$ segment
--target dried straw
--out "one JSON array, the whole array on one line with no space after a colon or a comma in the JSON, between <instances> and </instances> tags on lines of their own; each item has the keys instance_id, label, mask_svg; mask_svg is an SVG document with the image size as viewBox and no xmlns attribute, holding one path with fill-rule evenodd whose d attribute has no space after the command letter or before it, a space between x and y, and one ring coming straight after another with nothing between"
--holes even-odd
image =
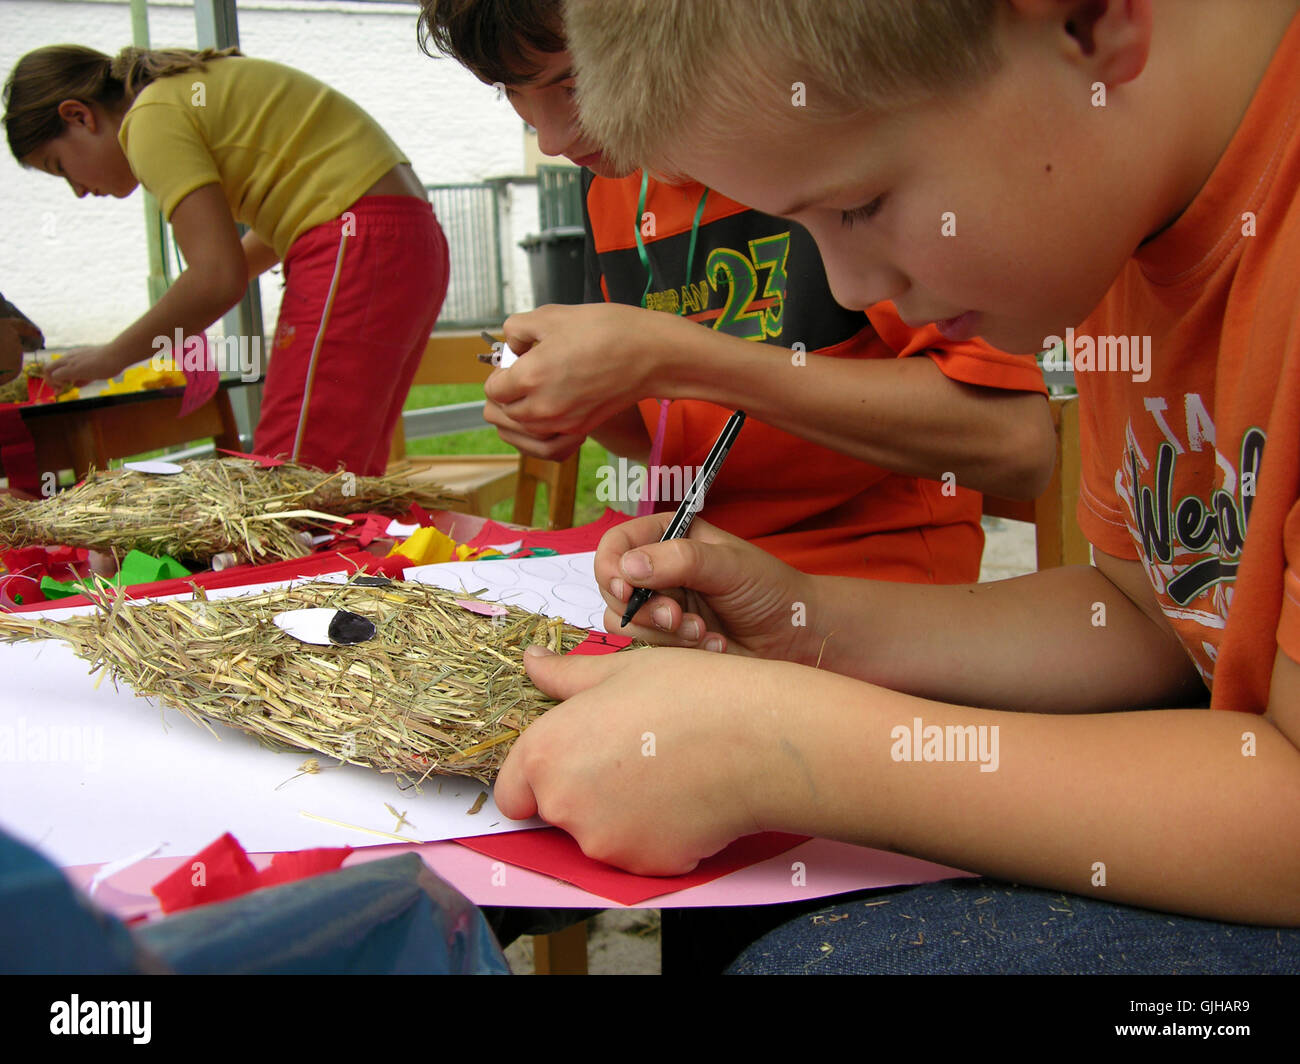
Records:
<instances>
[{"instance_id":1,"label":"dried straw","mask_svg":"<svg viewBox=\"0 0 1300 1064\"><path fill-rule=\"evenodd\" d=\"M364 511L401 512L414 503L429 509L452 507L465 501L436 484L411 482L401 466L380 477L364 477L340 470L330 474L290 463L267 469L250 460L226 457L191 461L176 475L156 475L127 470L88 473L83 483L47 499L32 501L12 499L0 506L0 543L10 546L63 545L124 553L132 549L206 562L227 551L242 561L284 560L311 553L302 533L345 529L344 514Z\"/></svg>"},{"instance_id":2,"label":"dried straw","mask_svg":"<svg viewBox=\"0 0 1300 1064\"><path fill-rule=\"evenodd\" d=\"M31 377L42 377L45 369L43 363L36 361L27 361L18 375L12 380L0 386L0 403L28 403L30 393L28 381ZM47 381L55 396L61 395L72 390L74 386L70 384L56 385Z\"/></svg>"},{"instance_id":3,"label":"dried straw","mask_svg":"<svg viewBox=\"0 0 1300 1064\"><path fill-rule=\"evenodd\" d=\"M565 652L587 637L584 630L512 607L506 616L486 618L455 604L458 594L407 581L375 587L358 584L355 577L346 584L309 583L236 598L208 600L200 589L192 599L130 604L101 581L96 614L57 621L31 614L0 615L0 641L55 637L68 643L75 653L135 692L181 710L198 723L213 721L233 726L273 745L283 745L391 773L418 786L431 772L456 773L491 783L517 735L555 702L534 688L523 670L522 649L535 642ZM372 640L352 646L306 645L275 626L271 618L285 610L313 607L343 608L371 619L378 629Z\"/></svg>"}]
</instances>

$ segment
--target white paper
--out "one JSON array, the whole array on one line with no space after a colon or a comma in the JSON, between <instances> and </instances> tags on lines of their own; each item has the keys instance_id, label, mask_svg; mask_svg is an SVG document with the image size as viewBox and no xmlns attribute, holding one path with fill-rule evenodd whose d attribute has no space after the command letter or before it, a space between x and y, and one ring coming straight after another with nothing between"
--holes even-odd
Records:
<instances>
[{"instance_id":1,"label":"white paper","mask_svg":"<svg viewBox=\"0 0 1300 1064\"><path fill-rule=\"evenodd\" d=\"M184 472L184 467L178 464L160 460L142 460L123 463L123 468L141 473L157 475L175 475Z\"/></svg>"},{"instance_id":2,"label":"white paper","mask_svg":"<svg viewBox=\"0 0 1300 1064\"><path fill-rule=\"evenodd\" d=\"M594 575L594 551L581 554L444 563L413 567L406 570L405 577L450 590L469 593L484 600L504 603L552 617L559 617L576 626L604 631L605 604L597 588Z\"/></svg>"},{"instance_id":3,"label":"white paper","mask_svg":"<svg viewBox=\"0 0 1300 1064\"><path fill-rule=\"evenodd\" d=\"M518 539L508 543L502 544L489 544L485 546L497 551L504 555L508 555L512 554L520 549L522 545L522 539Z\"/></svg>"},{"instance_id":4,"label":"white paper","mask_svg":"<svg viewBox=\"0 0 1300 1064\"><path fill-rule=\"evenodd\" d=\"M95 689L88 665L57 640L0 644L0 674L6 679L0 697L0 824L64 865L110 862L166 842L162 855L193 854L229 830L249 852L273 852L323 846L368 846L392 840L307 819L299 811L421 842L543 826L541 821L512 822L502 816L484 785L467 777L429 777L419 794L399 790L395 776L318 757L322 770L316 775L297 775L309 751L271 751L243 732L214 724L215 736L177 710L163 708L105 680ZM451 563L408 570L407 577L458 590L488 587L505 601L535 600L585 626L595 593L590 554L476 563ZM291 582L211 590L212 598L230 598ZM94 612L92 606L47 610L51 618ZM407 815L410 824L399 827L384 803ZM467 813L484 789L490 796L477 814ZM578 608L563 599L584 592L589 604ZM551 587L545 574L562 578Z\"/></svg>"},{"instance_id":5,"label":"white paper","mask_svg":"<svg viewBox=\"0 0 1300 1064\"><path fill-rule=\"evenodd\" d=\"M404 539L414 534L421 526L417 523L405 524L393 518L390 522L385 531L386 535L400 539Z\"/></svg>"},{"instance_id":6,"label":"white paper","mask_svg":"<svg viewBox=\"0 0 1300 1064\"><path fill-rule=\"evenodd\" d=\"M463 777L430 777L417 794L399 790L395 777L303 751L276 752L260 746L254 738L231 728L214 726L216 737L177 710L161 708L105 681L95 690L86 664L61 643L47 641L0 646L6 689L0 703L0 822L63 865L104 862L166 841L165 855L194 853L229 830L252 853L323 846L372 846L388 841L367 832L342 829L302 817L301 810L363 828L402 835L417 841L494 833L524 826L503 818L490 798L475 816L466 814L485 785ZM299 765L317 755L322 771L298 777ZM398 829L385 803L406 814L411 824Z\"/></svg>"}]
</instances>

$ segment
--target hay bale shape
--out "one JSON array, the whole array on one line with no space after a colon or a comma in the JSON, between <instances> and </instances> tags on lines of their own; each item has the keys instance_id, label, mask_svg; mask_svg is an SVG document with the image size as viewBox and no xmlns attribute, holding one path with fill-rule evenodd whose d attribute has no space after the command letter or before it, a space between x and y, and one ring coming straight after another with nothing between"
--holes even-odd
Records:
<instances>
[{"instance_id":1,"label":"hay bale shape","mask_svg":"<svg viewBox=\"0 0 1300 1064\"><path fill-rule=\"evenodd\" d=\"M65 641L77 655L139 695L178 709L197 722L228 724L271 744L321 754L388 773L417 786L433 772L467 775L490 784L518 734L555 703L535 688L524 672L522 650L535 642L564 653L586 639L587 630L508 606L500 616L481 616L457 604L469 596L420 584L354 576L345 583L317 582L213 601L198 590L193 598L132 604L101 580L96 613L57 621L34 614L0 615L0 640L53 638ZM372 620L377 632L369 641L347 646L305 644L276 626L273 618L284 611L323 607L345 610Z\"/></svg>"},{"instance_id":2,"label":"hay bale shape","mask_svg":"<svg viewBox=\"0 0 1300 1064\"><path fill-rule=\"evenodd\" d=\"M0 543L8 547L65 545L125 554L134 548L155 556L163 554L208 564L217 554L231 554L239 561L258 562L296 558L311 553L308 534L347 528L346 514L367 511L400 513L414 503L428 509L454 507L465 500L436 484L411 482L400 467L380 477L363 477L341 470L329 473L290 463L268 468L248 459L224 457L188 461L177 475L159 475L128 470L90 471L82 483L49 498L33 501L10 498L0 505Z\"/></svg>"}]
</instances>

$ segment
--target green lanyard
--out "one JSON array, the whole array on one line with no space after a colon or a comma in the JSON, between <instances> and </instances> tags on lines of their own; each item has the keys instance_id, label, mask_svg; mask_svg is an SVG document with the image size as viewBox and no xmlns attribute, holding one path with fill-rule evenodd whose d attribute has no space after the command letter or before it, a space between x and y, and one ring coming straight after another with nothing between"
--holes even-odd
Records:
<instances>
[{"instance_id":1,"label":"green lanyard","mask_svg":"<svg viewBox=\"0 0 1300 1064\"><path fill-rule=\"evenodd\" d=\"M641 226L647 202L649 176L647 171L643 170L636 218L634 224L634 233L639 256L647 277L647 283L639 304L644 310L650 292L654 285L653 269L646 250L642 235ZM698 203L691 229L686 266L686 284L690 285L700 223L704 212L709 190L706 187ZM685 302L681 301L678 314L684 314Z\"/></svg>"},{"instance_id":2,"label":"green lanyard","mask_svg":"<svg viewBox=\"0 0 1300 1064\"><path fill-rule=\"evenodd\" d=\"M634 223L634 231L638 252L647 276L647 284L639 305L644 309L654 283L653 270L647 254L642 236L641 227L646 207L649 177L648 172L643 170L637 213ZM648 465L652 469L658 465L663 451L670 400L659 400L660 409L657 427L651 441L651 448ZM709 193L707 187L700 198L692 225L686 265L686 285L690 284L699 228ZM654 511L648 495L638 503L637 516L643 516ZM685 301L681 299L678 314L685 314Z\"/></svg>"}]
</instances>

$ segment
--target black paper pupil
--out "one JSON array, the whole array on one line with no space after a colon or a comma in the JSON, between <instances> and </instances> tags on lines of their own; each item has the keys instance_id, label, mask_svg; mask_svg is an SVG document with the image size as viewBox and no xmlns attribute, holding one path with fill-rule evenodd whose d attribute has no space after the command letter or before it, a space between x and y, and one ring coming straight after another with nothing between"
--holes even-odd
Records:
<instances>
[{"instance_id":1,"label":"black paper pupil","mask_svg":"<svg viewBox=\"0 0 1300 1064\"><path fill-rule=\"evenodd\" d=\"M366 641L374 636L376 629L372 621L349 611L340 610L335 613L328 626L328 637L333 644L350 645Z\"/></svg>"}]
</instances>

